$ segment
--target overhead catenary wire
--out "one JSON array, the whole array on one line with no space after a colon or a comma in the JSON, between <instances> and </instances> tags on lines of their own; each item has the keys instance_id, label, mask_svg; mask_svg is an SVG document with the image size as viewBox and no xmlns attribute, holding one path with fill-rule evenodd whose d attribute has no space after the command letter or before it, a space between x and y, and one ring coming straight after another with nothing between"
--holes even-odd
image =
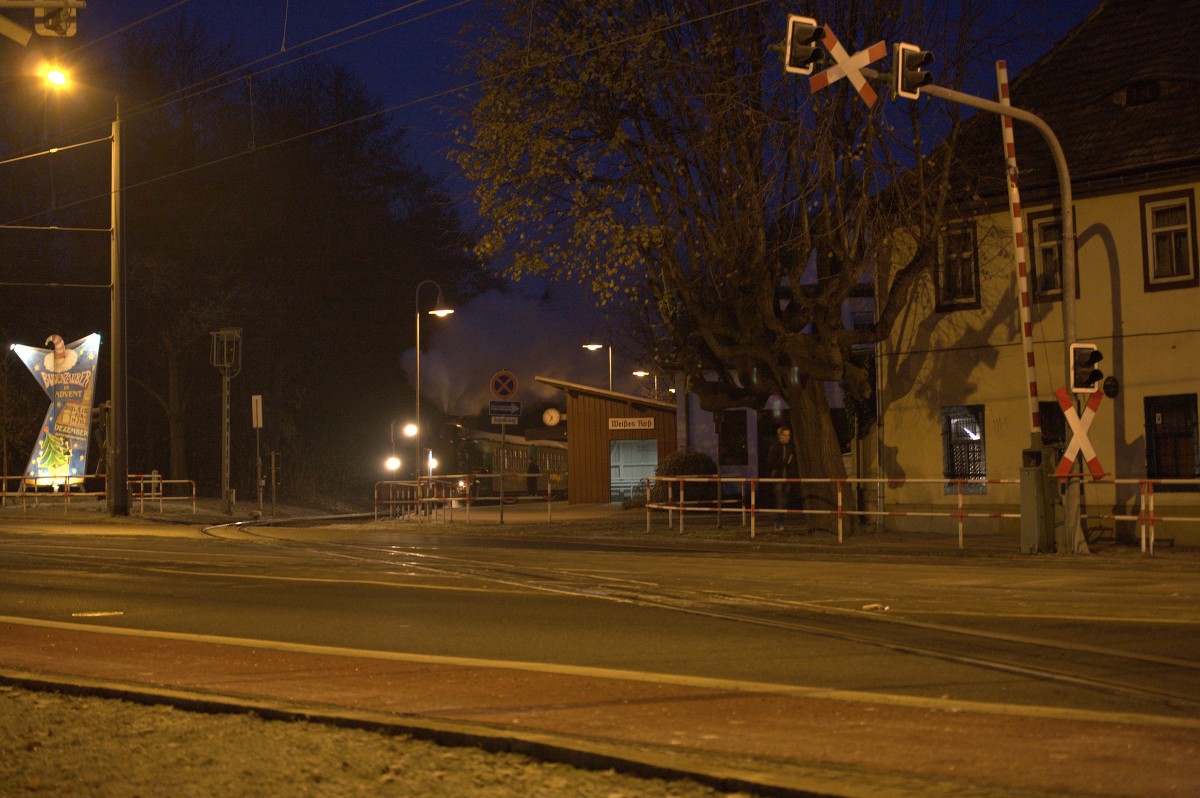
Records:
<instances>
[{"instance_id":1,"label":"overhead catenary wire","mask_svg":"<svg viewBox=\"0 0 1200 798\"><path fill-rule=\"evenodd\" d=\"M253 148L223 156L124 186L123 190L128 191L221 164L252 154L298 141L473 89L498 80L508 79L552 63L576 58L643 38L765 4L769 0L747 0L730 8L693 18L687 18L601 44L572 51L492 77L467 82L348 119L333 123L266 144L258 144ZM354 43L378 34L467 4L473 0L460 0L426 13L314 52L306 52L285 63L269 66L249 74L253 76ZM182 89L135 107L122 119L128 119L245 79L247 75L242 73L234 80L179 96ZM422 3L428 0L416 0L406 5L316 37L289 49L294 50ZM274 57L273 53L250 62L246 65L197 82L192 86L202 86L211 81ZM61 210L97 201L109 195L105 192L57 207L53 210ZM37 218L49 211L41 211L11 220L2 224L13 224Z\"/></svg>"}]
</instances>

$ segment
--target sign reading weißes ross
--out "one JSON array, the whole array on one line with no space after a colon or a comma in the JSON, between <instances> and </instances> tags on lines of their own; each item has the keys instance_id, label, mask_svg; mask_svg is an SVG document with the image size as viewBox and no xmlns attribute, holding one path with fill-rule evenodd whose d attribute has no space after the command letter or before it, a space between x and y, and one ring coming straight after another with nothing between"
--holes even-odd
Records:
<instances>
[{"instance_id":1,"label":"sign reading wei\u00dfes ross","mask_svg":"<svg viewBox=\"0 0 1200 798\"><path fill-rule=\"evenodd\" d=\"M655 419L652 417L635 417L631 418L608 418L608 430L651 430L655 429Z\"/></svg>"}]
</instances>

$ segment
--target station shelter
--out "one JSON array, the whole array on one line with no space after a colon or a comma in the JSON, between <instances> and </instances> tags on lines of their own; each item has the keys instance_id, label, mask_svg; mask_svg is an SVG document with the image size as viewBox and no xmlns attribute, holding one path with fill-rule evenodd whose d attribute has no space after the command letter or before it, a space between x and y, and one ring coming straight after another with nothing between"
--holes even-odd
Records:
<instances>
[{"instance_id":1,"label":"station shelter","mask_svg":"<svg viewBox=\"0 0 1200 798\"><path fill-rule=\"evenodd\" d=\"M563 391L566 397L568 500L571 504L604 503L631 497L639 483L646 477L653 476L659 462L677 449L676 405L672 402L620 393L540 376L535 381Z\"/></svg>"}]
</instances>

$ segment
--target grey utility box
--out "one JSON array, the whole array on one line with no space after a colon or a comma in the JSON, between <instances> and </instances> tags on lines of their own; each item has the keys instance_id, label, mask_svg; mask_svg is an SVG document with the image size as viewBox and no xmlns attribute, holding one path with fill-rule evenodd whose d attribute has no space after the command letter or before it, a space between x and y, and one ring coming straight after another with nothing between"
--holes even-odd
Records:
<instances>
[{"instance_id":1,"label":"grey utility box","mask_svg":"<svg viewBox=\"0 0 1200 798\"><path fill-rule=\"evenodd\" d=\"M1020 552L1025 553L1052 552L1054 544L1054 493L1044 467L1045 458L1048 453L1043 449L1032 448L1023 450L1020 478Z\"/></svg>"}]
</instances>

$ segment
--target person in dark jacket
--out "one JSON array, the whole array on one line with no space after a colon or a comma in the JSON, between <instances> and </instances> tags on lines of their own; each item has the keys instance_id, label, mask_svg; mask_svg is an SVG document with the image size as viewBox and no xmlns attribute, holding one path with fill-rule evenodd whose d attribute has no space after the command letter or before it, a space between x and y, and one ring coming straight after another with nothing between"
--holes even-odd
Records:
<instances>
[{"instance_id":1,"label":"person in dark jacket","mask_svg":"<svg viewBox=\"0 0 1200 798\"><path fill-rule=\"evenodd\" d=\"M795 450L792 444L790 427L780 426L776 432L776 441L772 443L768 451L767 464L768 476L774 478L798 478L798 471ZM775 509L784 510L790 508L791 485L783 482L772 482L775 501ZM782 516L776 516L775 530L782 530Z\"/></svg>"}]
</instances>

